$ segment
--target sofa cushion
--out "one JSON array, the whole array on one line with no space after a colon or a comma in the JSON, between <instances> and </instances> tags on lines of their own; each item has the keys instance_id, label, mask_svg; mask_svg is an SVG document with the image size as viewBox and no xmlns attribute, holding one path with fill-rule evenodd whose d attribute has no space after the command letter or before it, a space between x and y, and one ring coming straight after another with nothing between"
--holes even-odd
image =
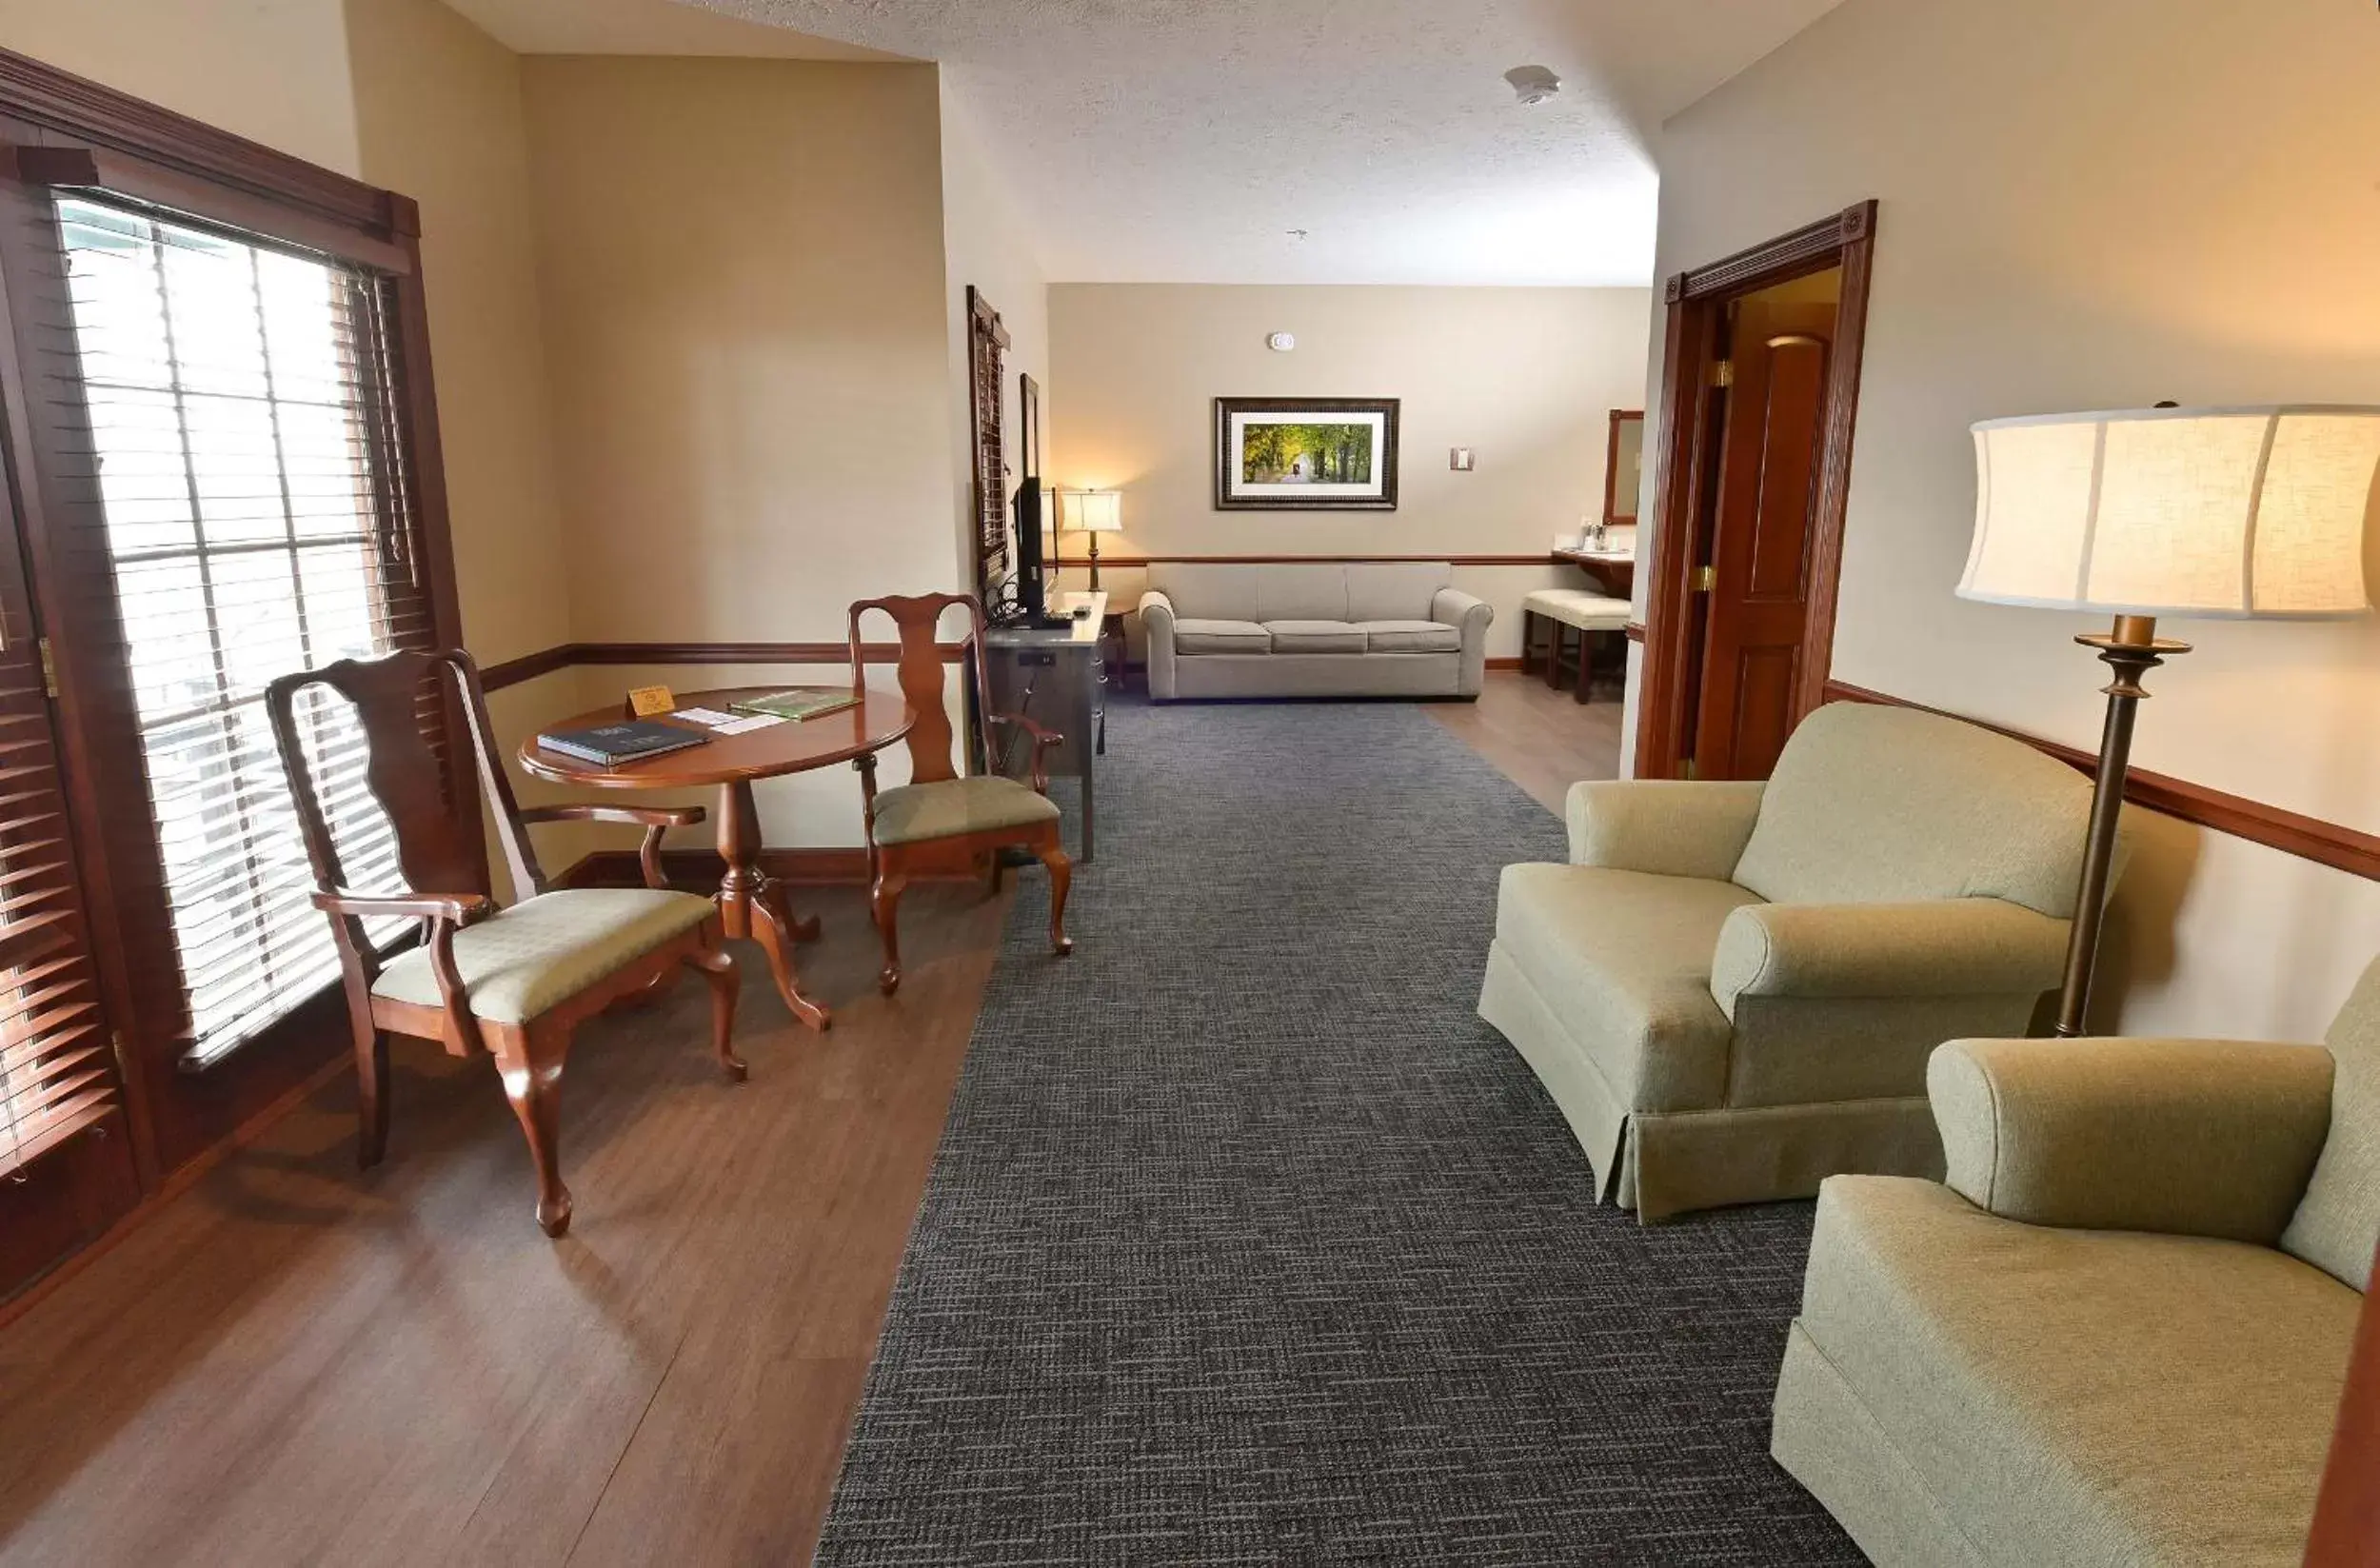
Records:
<instances>
[{"instance_id":1,"label":"sofa cushion","mask_svg":"<svg viewBox=\"0 0 2380 1568\"><path fill-rule=\"evenodd\" d=\"M2380 1246L2380 961L2369 966L2325 1039L2334 1063L2328 1135L2309 1186L2281 1240L2282 1247L2358 1289L2367 1289L2376 1244Z\"/></svg>"},{"instance_id":2,"label":"sofa cushion","mask_svg":"<svg viewBox=\"0 0 2380 1568\"><path fill-rule=\"evenodd\" d=\"M1061 807L1024 784L998 775L981 775L889 788L876 796L873 838L881 846L951 838L1061 819Z\"/></svg>"},{"instance_id":3,"label":"sofa cushion","mask_svg":"<svg viewBox=\"0 0 2380 1568\"><path fill-rule=\"evenodd\" d=\"M1363 630L1343 622L1297 620L1276 620L1265 623L1264 628L1270 636L1271 650L1278 653L1299 653L1360 654L1366 650L1366 639Z\"/></svg>"},{"instance_id":4,"label":"sofa cushion","mask_svg":"<svg viewBox=\"0 0 2380 1568\"><path fill-rule=\"evenodd\" d=\"M1244 621L1178 617L1174 629L1175 649L1180 654L1218 653L1268 653L1272 646L1271 634L1260 625Z\"/></svg>"},{"instance_id":5,"label":"sofa cushion","mask_svg":"<svg viewBox=\"0 0 2380 1568\"><path fill-rule=\"evenodd\" d=\"M1632 1110L1704 1109L1720 1103L1726 1088L1730 1024L1710 992L1711 966L1718 934L1730 913L1755 897L1732 883L1593 867L1527 863L1507 866L1500 876L1497 939L1602 1074L1618 1102Z\"/></svg>"},{"instance_id":6,"label":"sofa cushion","mask_svg":"<svg viewBox=\"0 0 2380 1568\"><path fill-rule=\"evenodd\" d=\"M1348 605L1345 618L1357 622L1428 621L1431 617L1433 597L1452 583L1452 566L1446 563L1352 563L1344 567Z\"/></svg>"},{"instance_id":7,"label":"sofa cushion","mask_svg":"<svg viewBox=\"0 0 2380 1568\"><path fill-rule=\"evenodd\" d=\"M565 889L527 899L453 935L452 952L474 1017L495 1022L521 1023L535 1018L664 943L702 924L716 912L710 900L692 894L643 888ZM444 1005L426 947L416 947L392 960L372 986L374 996L427 1007Z\"/></svg>"},{"instance_id":8,"label":"sofa cushion","mask_svg":"<svg viewBox=\"0 0 2380 1568\"><path fill-rule=\"evenodd\" d=\"M1823 1185L1799 1323L1929 1490L1949 1520L1993 1563L2295 1565L2304 1547L2361 1298L2324 1274L2269 1247L2199 1238L2039 1227L1994 1218L1930 1181L1836 1176Z\"/></svg>"},{"instance_id":9,"label":"sofa cushion","mask_svg":"<svg viewBox=\"0 0 2380 1568\"><path fill-rule=\"evenodd\" d=\"M1256 574L1258 605L1254 618L1261 621L1320 621L1345 623L1348 619L1345 566L1336 564L1276 564L1245 568Z\"/></svg>"},{"instance_id":10,"label":"sofa cushion","mask_svg":"<svg viewBox=\"0 0 2380 1568\"><path fill-rule=\"evenodd\" d=\"M1912 709L1842 702L1821 707L1802 722L1778 761L1762 799L1759 817L1732 880L1769 902L1844 903L1995 896L2062 920L2073 916L2091 797L2091 784L2073 768L2017 741L1963 722Z\"/></svg>"},{"instance_id":11,"label":"sofa cushion","mask_svg":"<svg viewBox=\"0 0 2380 1568\"><path fill-rule=\"evenodd\" d=\"M1160 564L1150 568L1149 586L1168 596L1178 617L1208 620L1253 621L1259 617L1258 586L1260 568L1240 564Z\"/></svg>"},{"instance_id":12,"label":"sofa cushion","mask_svg":"<svg viewBox=\"0 0 2380 1568\"><path fill-rule=\"evenodd\" d=\"M1453 653L1461 651L1461 633L1458 627L1425 620L1386 620L1357 623L1357 629L1363 632L1366 651L1372 653Z\"/></svg>"}]
</instances>

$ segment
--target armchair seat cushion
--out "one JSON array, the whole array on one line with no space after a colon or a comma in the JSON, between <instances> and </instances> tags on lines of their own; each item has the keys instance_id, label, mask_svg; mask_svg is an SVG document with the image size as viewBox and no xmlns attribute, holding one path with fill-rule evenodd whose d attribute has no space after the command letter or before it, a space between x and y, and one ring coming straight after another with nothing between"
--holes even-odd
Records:
<instances>
[{"instance_id":1,"label":"armchair seat cushion","mask_svg":"<svg viewBox=\"0 0 2380 1568\"><path fill-rule=\"evenodd\" d=\"M873 838L879 845L893 845L956 837L1060 820L1060 806L1021 783L1001 776L978 776L887 788L877 796Z\"/></svg>"},{"instance_id":2,"label":"armchair seat cushion","mask_svg":"<svg viewBox=\"0 0 2380 1568\"><path fill-rule=\"evenodd\" d=\"M1731 1025L1710 991L1712 963L1719 932L1735 908L1755 902L1753 894L1729 883L1580 866L1516 863L1501 873L1496 941L1564 1023L1566 1030L1624 1107L1645 1111L1698 1109L1718 1105L1726 1090Z\"/></svg>"},{"instance_id":3,"label":"armchair seat cushion","mask_svg":"<svg viewBox=\"0 0 2380 1568\"><path fill-rule=\"evenodd\" d=\"M1996 1218L1933 1181L1836 1176L1823 1187L1796 1340L1806 1339L1900 1459L1981 1563L2296 1564L2304 1544L2362 1298L2317 1269L2266 1246L2200 1238L2040 1227ZM1779 1446L1792 1439L1781 1401Z\"/></svg>"},{"instance_id":4,"label":"armchair seat cushion","mask_svg":"<svg viewBox=\"0 0 2380 1568\"><path fill-rule=\"evenodd\" d=\"M1351 623L1315 620L1276 620L1264 623L1272 651L1279 653L1363 654L1366 650L1366 636L1362 629Z\"/></svg>"},{"instance_id":5,"label":"armchair seat cushion","mask_svg":"<svg viewBox=\"0 0 2380 1568\"><path fill-rule=\"evenodd\" d=\"M493 1022L523 1024L713 917L713 902L693 894L640 888L588 888L555 891L526 900L455 933L451 948L475 1018ZM426 945L407 952L388 963L372 989L375 997L434 1008L444 1005Z\"/></svg>"},{"instance_id":6,"label":"armchair seat cushion","mask_svg":"<svg viewBox=\"0 0 2380 1568\"><path fill-rule=\"evenodd\" d=\"M1458 627L1434 622L1390 620L1358 623L1355 628L1364 634L1366 651L1373 653L1458 653L1461 648L1461 633Z\"/></svg>"},{"instance_id":7,"label":"armchair seat cushion","mask_svg":"<svg viewBox=\"0 0 2380 1568\"><path fill-rule=\"evenodd\" d=\"M1177 652L1183 654L1219 653L1266 654L1272 650L1272 636L1261 624L1244 621L1195 618L1180 618L1174 625L1174 642Z\"/></svg>"}]
</instances>

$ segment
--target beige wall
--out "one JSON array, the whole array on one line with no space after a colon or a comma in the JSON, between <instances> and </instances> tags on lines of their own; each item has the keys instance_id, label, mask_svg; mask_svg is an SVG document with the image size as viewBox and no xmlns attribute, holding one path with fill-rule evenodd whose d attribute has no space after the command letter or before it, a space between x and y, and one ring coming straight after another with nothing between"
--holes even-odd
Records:
<instances>
[{"instance_id":1,"label":"beige wall","mask_svg":"<svg viewBox=\"0 0 2380 1568\"><path fill-rule=\"evenodd\" d=\"M1556 536L1600 513L1609 410L1641 407L1648 298L1644 289L1590 289L1061 285L1051 290L1052 364L1064 399L1054 425L1053 476L1063 485L1122 488L1126 529L1101 546L1121 554L1543 554ZM1400 508L1392 513L1219 512L1213 508L1212 400L1219 395L1401 398ZM1496 604L1491 652L1517 652L1519 598L1533 587L1576 581L1549 566L1464 570L1458 584ZM1475 471L1451 472L1448 448L1474 447ZM1285 355L1265 347L1272 331L1294 332L1298 347ZM1118 572L1108 586L1138 597L1140 575Z\"/></svg>"},{"instance_id":2,"label":"beige wall","mask_svg":"<svg viewBox=\"0 0 2380 1568\"><path fill-rule=\"evenodd\" d=\"M956 579L938 77L933 68L756 60L532 57L525 61L544 327L552 383L573 633L581 641L841 641L853 599L949 587ZM857 844L859 792L847 770L762 791L771 843ZM625 689L623 671L589 673L594 701ZM697 672L663 676L684 690Z\"/></svg>"},{"instance_id":3,"label":"beige wall","mask_svg":"<svg viewBox=\"0 0 2380 1568\"><path fill-rule=\"evenodd\" d=\"M1040 386L1045 464L1051 455L1048 427L1055 405L1050 370L1049 289L1029 228L1001 175L986 157L964 97L945 74L941 85L942 189L944 232L955 526L954 584L961 584L973 558L970 543L974 519L969 333L964 291L972 284L999 312L1011 340L1005 360L1003 401L1012 477L1021 480L1025 465L1019 418L1019 376L1029 373Z\"/></svg>"},{"instance_id":4,"label":"beige wall","mask_svg":"<svg viewBox=\"0 0 2380 1568\"><path fill-rule=\"evenodd\" d=\"M1668 126L1662 141L1661 274L1706 262L1871 195L1882 199L1834 670L1843 680L2087 745L2096 744L2103 671L2069 641L2082 618L1955 601L1974 498L1968 424L1991 416L2155 403L2380 402L2380 205L2371 150L2380 141L2380 26L2370 7L2198 0L1854 0ZM2126 925L2112 962L2133 980L2121 1018L2127 1026L2291 1037L2319 1029L2380 942L2380 886L2235 840L2152 823L2148 854L2119 901ZM2372 625L2167 624L2200 649L2155 676L2135 755L2140 765L2362 828L2380 831L2380 632Z\"/></svg>"}]
</instances>

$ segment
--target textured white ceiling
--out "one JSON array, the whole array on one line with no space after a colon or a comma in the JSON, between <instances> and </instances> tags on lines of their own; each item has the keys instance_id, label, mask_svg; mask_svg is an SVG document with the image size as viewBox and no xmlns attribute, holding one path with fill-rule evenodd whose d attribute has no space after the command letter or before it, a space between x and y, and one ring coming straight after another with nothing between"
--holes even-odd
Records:
<instances>
[{"instance_id":1,"label":"textured white ceiling","mask_svg":"<svg viewBox=\"0 0 2380 1568\"><path fill-rule=\"evenodd\" d=\"M843 61L883 61L898 57L837 40L813 37L779 27L757 25L696 6L665 0L446 0L446 4L514 52L526 54L686 55L697 56L794 58Z\"/></svg>"},{"instance_id":2,"label":"textured white ceiling","mask_svg":"<svg viewBox=\"0 0 2380 1568\"><path fill-rule=\"evenodd\" d=\"M1657 181L1645 147L1654 127L1797 32L1840 0L698 0L710 10L882 51L943 63L955 100L1040 237L1042 266L1054 281L1645 285L1652 272ZM1548 65L1565 80L1557 99L1522 108L1501 73L1523 63ZM595 0L452 0L462 8L568 13ZM658 0L602 0L604 9Z\"/></svg>"}]
</instances>

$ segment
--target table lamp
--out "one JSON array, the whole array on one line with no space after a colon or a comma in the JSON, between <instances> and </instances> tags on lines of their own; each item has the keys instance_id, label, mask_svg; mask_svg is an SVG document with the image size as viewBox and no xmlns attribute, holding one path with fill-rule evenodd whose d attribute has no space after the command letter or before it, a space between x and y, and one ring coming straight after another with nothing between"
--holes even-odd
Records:
<instances>
[{"instance_id":1,"label":"table lamp","mask_svg":"<svg viewBox=\"0 0 2380 1568\"><path fill-rule=\"evenodd\" d=\"M1095 489L1063 492L1061 499L1065 509L1062 527L1089 534L1089 591L1100 592L1099 536L1102 533L1121 529L1121 492Z\"/></svg>"},{"instance_id":2,"label":"table lamp","mask_svg":"<svg viewBox=\"0 0 2380 1568\"><path fill-rule=\"evenodd\" d=\"M2083 1033L2138 702L2148 696L2140 677L2191 645L2156 637L2156 617L2324 620L2368 613L2362 542L2380 467L2380 407L2307 406L2194 408L2164 407L2003 419L1974 425L1979 506L1959 597L1994 604L2112 614L2112 632L2076 637L2112 669L2086 851L2055 1032L2065 1038Z\"/></svg>"}]
</instances>

